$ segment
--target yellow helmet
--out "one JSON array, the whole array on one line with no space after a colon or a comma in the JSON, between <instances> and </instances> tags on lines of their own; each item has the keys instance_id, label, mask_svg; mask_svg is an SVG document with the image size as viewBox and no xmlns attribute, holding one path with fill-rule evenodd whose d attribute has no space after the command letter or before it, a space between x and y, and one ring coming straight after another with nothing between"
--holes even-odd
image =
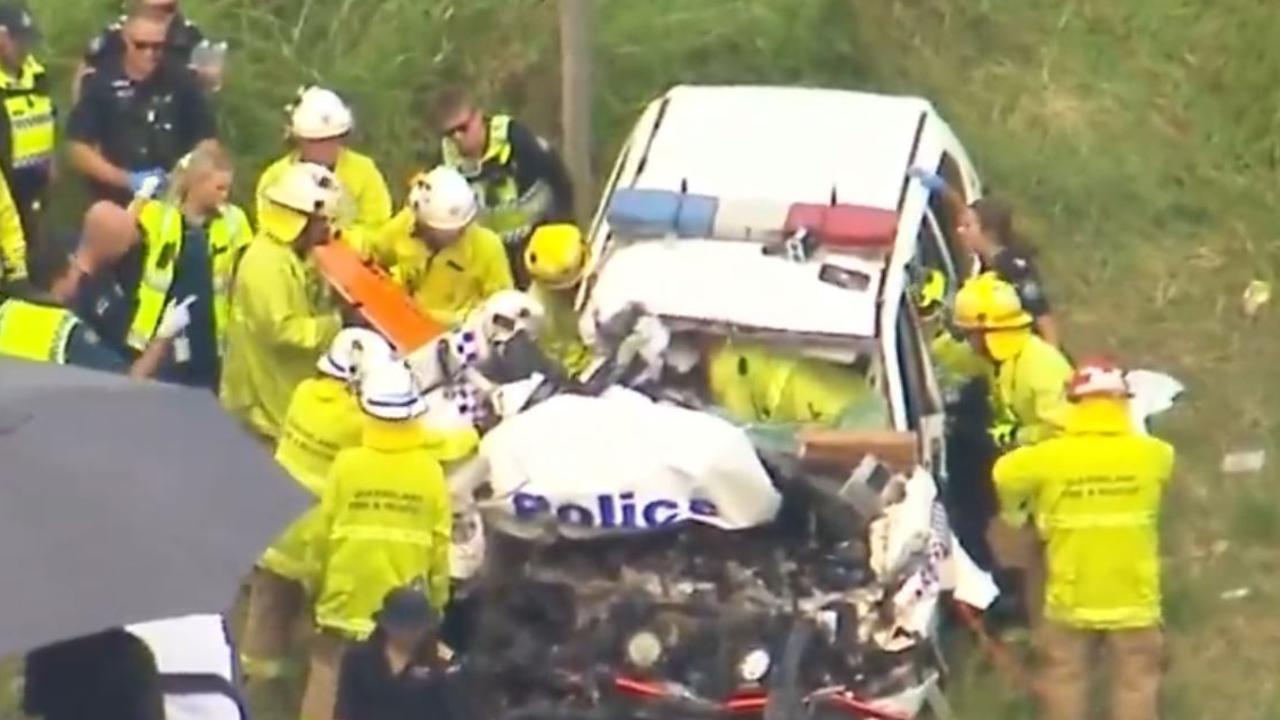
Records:
<instances>
[{"instance_id":1,"label":"yellow helmet","mask_svg":"<svg viewBox=\"0 0 1280 720\"><path fill-rule=\"evenodd\" d=\"M1033 317L1024 310L1016 290L1012 285L1002 280L993 272L986 272L965 283L956 295L953 322L959 329L980 331L1011 330L1031 327L1034 321Z\"/></svg>"},{"instance_id":2,"label":"yellow helmet","mask_svg":"<svg viewBox=\"0 0 1280 720\"><path fill-rule=\"evenodd\" d=\"M540 226L532 233L524 258L530 277L543 286L554 289L564 289L576 285L582 278L586 269L588 250L581 232L575 225L560 223Z\"/></svg>"}]
</instances>

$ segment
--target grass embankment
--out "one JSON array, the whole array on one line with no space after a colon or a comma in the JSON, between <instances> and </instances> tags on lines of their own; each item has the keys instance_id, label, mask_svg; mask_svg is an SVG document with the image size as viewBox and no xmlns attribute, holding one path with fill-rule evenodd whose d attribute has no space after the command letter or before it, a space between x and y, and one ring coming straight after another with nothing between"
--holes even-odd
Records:
<instances>
[{"instance_id":1,"label":"grass embankment","mask_svg":"<svg viewBox=\"0 0 1280 720\"><path fill-rule=\"evenodd\" d=\"M1280 364L1274 308L1250 321L1239 312L1239 294L1250 279L1275 280L1279 248L1273 231L1280 143L1280 11L1255 0L719 0L598 0L597 163L603 168L643 102L675 82L751 81L875 88L931 96L967 143L990 188L1013 199L1040 251L1071 349L1078 355L1110 350L1129 363L1171 370L1190 386L1189 398L1159 429L1179 445L1181 464L1165 518L1168 625L1170 630L1169 718L1280 718L1275 668L1280 659L1280 625L1270 608L1278 592L1280 517L1274 472L1226 477L1217 470L1222 452L1242 447L1277 451L1272 413L1280 404L1269 373ZM558 88L554 4L530 0L204 0L191 2L188 11L234 45L228 87L221 99L226 137L243 162L238 191L243 198L256 170L281 149L282 107L300 83L319 80L340 90L358 108L360 145L380 159L393 186L399 186L429 150L414 98L457 76L477 78L483 94L554 134ZM54 69L64 79L89 33L111 11L103 0L62 0L38 4ZM951 691L961 718L1031 718L1035 714L1005 691L981 660L958 662ZM1245 601L1223 601L1219 594L1234 587L1252 588Z\"/></svg>"}]
</instances>

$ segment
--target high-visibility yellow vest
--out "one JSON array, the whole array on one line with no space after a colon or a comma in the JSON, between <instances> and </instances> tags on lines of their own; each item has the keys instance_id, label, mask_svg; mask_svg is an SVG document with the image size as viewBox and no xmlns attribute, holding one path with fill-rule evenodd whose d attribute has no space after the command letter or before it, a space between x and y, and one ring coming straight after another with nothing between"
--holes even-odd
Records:
<instances>
[{"instance_id":1,"label":"high-visibility yellow vest","mask_svg":"<svg viewBox=\"0 0 1280 720\"><path fill-rule=\"evenodd\" d=\"M39 304L19 299L10 299L0 303L0 354L8 355L34 361L66 364L68 343L72 333L80 324L80 320L69 310L58 306Z\"/></svg>"},{"instance_id":2,"label":"high-visibility yellow vest","mask_svg":"<svg viewBox=\"0 0 1280 720\"><path fill-rule=\"evenodd\" d=\"M184 236L182 211L175 206L150 200L142 208L138 219L145 232L145 253L142 279L138 288L137 305L127 342L135 350L143 350L151 342L164 310L174 279L175 265L181 253ZM208 240L212 277L215 332L220 357L225 352L225 332L230 309L230 288L238 256L253 234L244 211L232 205L227 205L208 227Z\"/></svg>"},{"instance_id":3,"label":"high-visibility yellow vest","mask_svg":"<svg viewBox=\"0 0 1280 720\"><path fill-rule=\"evenodd\" d=\"M12 163L14 170L48 164L52 159L55 146L55 119L53 102L47 90L44 67L29 55L18 78L14 78L5 71L0 69L0 95L4 102L4 109L9 121Z\"/></svg>"},{"instance_id":4,"label":"high-visibility yellow vest","mask_svg":"<svg viewBox=\"0 0 1280 720\"><path fill-rule=\"evenodd\" d=\"M480 223L500 235L508 231L528 224L531 220L520 206L520 192L511 162L513 149L508 135L512 119L509 115L494 115L488 121L488 141L484 153L478 161L463 155L453 140L447 137L441 140L442 163L458 170L470 183L481 202Z\"/></svg>"}]
</instances>

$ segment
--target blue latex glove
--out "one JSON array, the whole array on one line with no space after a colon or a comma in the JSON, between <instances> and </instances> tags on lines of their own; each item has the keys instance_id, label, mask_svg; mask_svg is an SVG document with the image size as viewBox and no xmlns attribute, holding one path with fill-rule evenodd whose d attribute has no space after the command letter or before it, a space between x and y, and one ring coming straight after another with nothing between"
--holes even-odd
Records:
<instances>
[{"instance_id":1,"label":"blue latex glove","mask_svg":"<svg viewBox=\"0 0 1280 720\"><path fill-rule=\"evenodd\" d=\"M128 173L128 180L130 189L135 196L144 195L148 197L153 197L161 192L166 180L166 173L161 169L153 168ZM155 183L149 183L154 177Z\"/></svg>"},{"instance_id":2,"label":"blue latex glove","mask_svg":"<svg viewBox=\"0 0 1280 720\"><path fill-rule=\"evenodd\" d=\"M939 174L917 166L909 169L907 173L909 177L916 179L927 189L932 193L936 193L945 190L948 186L947 181Z\"/></svg>"}]
</instances>

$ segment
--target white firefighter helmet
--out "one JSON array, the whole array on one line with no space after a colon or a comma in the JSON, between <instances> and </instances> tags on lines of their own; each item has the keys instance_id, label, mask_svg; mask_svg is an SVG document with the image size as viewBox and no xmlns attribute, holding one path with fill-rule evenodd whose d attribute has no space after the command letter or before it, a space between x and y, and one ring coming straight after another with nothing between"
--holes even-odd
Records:
<instances>
[{"instance_id":1,"label":"white firefighter helmet","mask_svg":"<svg viewBox=\"0 0 1280 720\"><path fill-rule=\"evenodd\" d=\"M490 346L507 342L521 332L536 336L541 330L545 317L545 310L541 304L529 294L516 290L503 290L488 298L478 311L476 326L485 342Z\"/></svg>"},{"instance_id":2,"label":"white firefighter helmet","mask_svg":"<svg viewBox=\"0 0 1280 720\"><path fill-rule=\"evenodd\" d=\"M323 166L310 163L299 162L287 167L276 180L264 190L263 195L268 202L262 204L258 217L260 229L283 240L292 240L298 236L313 215L332 221L343 196L340 184L333 172Z\"/></svg>"},{"instance_id":3,"label":"white firefighter helmet","mask_svg":"<svg viewBox=\"0 0 1280 720\"><path fill-rule=\"evenodd\" d=\"M429 172L417 175L413 180L408 198L408 203L419 222L429 228L442 231L460 230L474 220L479 209L475 193L464 177L455 169L440 165Z\"/></svg>"},{"instance_id":4,"label":"white firefighter helmet","mask_svg":"<svg viewBox=\"0 0 1280 720\"><path fill-rule=\"evenodd\" d=\"M372 330L358 327L350 327L342 329L335 338L327 352L321 356L317 363L318 370L327 376L350 383L359 381L364 368L370 365L391 360L395 354L393 348L383 336Z\"/></svg>"},{"instance_id":5,"label":"white firefighter helmet","mask_svg":"<svg viewBox=\"0 0 1280 720\"><path fill-rule=\"evenodd\" d=\"M422 416L428 409L425 399L407 362L392 360L366 366L360 385L360 396L361 406L366 413L377 418L393 421L406 421Z\"/></svg>"},{"instance_id":6,"label":"white firefighter helmet","mask_svg":"<svg viewBox=\"0 0 1280 720\"><path fill-rule=\"evenodd\" d=\"M306 215L318 215L331 219L336 210L342 195L341 185L333 171L319 164L304 162L297 162L287 167L284 171L264 192L265 197L270 202Z\"/></svg>"},{"instance_id":7,"label":"white firefighter helmet","mask_svg":"<svg viewBox=\"0 0 1280 720\"><path fill-rule=\"evenodd\" d=\"M354 122L351 110L335 92L314 85L300 90L297 100L290 108L290 131L293 137L304 140L324 140L344 136L352 130Z\"/></svg>"}]
</instances>

